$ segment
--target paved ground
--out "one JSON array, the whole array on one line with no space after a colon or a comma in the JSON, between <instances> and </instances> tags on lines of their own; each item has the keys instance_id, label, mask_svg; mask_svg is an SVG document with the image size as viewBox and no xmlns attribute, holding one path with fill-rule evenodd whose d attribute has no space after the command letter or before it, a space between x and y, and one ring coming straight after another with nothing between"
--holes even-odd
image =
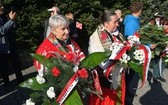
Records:
<instances>
[{"instance_id":1,"label":"paved ground","mask_svg":"<svg viewBox=\"0 0 168 105\"><path fill-rule=\"evenodd\" d=\"M163 83L164 82L153 83L153 81L150 82L147 82L143 88L137 90L137 95L134 99L133 105L168 105L168 70L165 70L164 75L165 79L166 77L167 82ZM0 105L24 105L25 101L25 100L29 98L28 95L28 90L21 88L13 88L16 87L17 83L15 79L15 75L13 74L11 75L10 76L10 80L12 85L10 89L12 90L10 91L11 90L6 91L2 85L2 80L0 80ZM34 76L36 75L36 71L35 70L32 66L28 68L23 70L22 71L25 77L25 78L29 78ZM150 77L152 75L150 71L149 76ZM148 80L150 81L150 79Z\"/></svg>"},{"instance_id":2,"label":"paved ground","mask_svg":"<svg viewBox=\"0 0 168 105\"><path fill-rule=\"evenodd\" d=\"M142 89L138 89L136 93L138 96L134 98L134 100L133 105L168 105L168 72L167 68L164 72L164 76L167 81L165 82L163 82L153 83L153 80L151 80L152 72L149 72L149 79L148 81Z\"/></svg>"},{"instance_id":3,"label":"paved ground","mask_svg":"<svg viewBox=\"0 0 168 105\"><path fill-rule=\"evenodd\" d=\"M17 85L17 81L15 80L16 78L14 74L11 74L9 78L10 78L11 84L11 88L7 89L6 89L1 85L3 84L1 79L0 81L0 105L24 105L25 101L25 100L29 98L28 96L28 92L30 92L26 89L22 88L18 88ZM36 76L36 71L34 67L32 66L26 69L22 70L22 72L24 75L25 79L29 79L28 78Z\"/></svg>"}]
</instances>

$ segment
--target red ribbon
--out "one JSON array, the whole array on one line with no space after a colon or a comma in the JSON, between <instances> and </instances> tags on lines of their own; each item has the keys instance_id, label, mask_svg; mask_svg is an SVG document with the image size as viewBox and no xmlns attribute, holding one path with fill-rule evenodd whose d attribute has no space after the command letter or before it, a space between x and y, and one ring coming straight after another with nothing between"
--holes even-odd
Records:
<instances>
[{"instance_id":1,"label":"red ribbon","mask_svg":"<svg viewBox=\"0 0 168 105\"><path fill-rule=\"evenodd\" d=\"M120 105L125 105L125 94L126 88L125 77L125 73L122 72L121 79L121 98L122 104Z\"/></svg>"}]
</instances>

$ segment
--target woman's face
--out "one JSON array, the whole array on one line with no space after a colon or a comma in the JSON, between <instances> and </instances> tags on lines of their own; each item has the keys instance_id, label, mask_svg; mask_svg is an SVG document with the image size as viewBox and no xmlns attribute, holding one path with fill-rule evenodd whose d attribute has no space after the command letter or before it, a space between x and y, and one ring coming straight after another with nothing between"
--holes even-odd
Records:
<instances>
[{"instance_id":1,"label":"woman's face","mask_svg":"<svg viewBox=\"0 0 168 105\"><path fill-rule=\"evenodd\" d=\"M53 33L56 37L57 38L63 41L64 41L69 38L69 34L70 30L69 31L69 26L60 26L62 27L55 28L55 31L54 29Z\"/></svg>"},{"instance_id":2,"label":"woman's face","mask_svg":"<svg viewBox=\"0 0 168 105\"><path fill-rule=\"evenodd\" d=\"M118 17L115 15L114 15L110 17L111 19L112 20L108 22L104 22L106 23L104 24L106 29L111 32L115 32L118 26Z\"/></svg>"}]
</instances>

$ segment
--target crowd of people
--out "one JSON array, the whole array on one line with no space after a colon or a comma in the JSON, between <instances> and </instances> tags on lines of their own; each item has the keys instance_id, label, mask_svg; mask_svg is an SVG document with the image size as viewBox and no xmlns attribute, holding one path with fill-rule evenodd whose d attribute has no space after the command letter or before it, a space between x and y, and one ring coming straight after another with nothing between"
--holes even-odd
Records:
<instances>
[{"instance_id":1,"label":"crowd of people","mask_svg":"<svg viewBox=\"0 0 168 105\"><path fill-rule=\"evenodd\" d=\"M51 12L51 16L45 20L44 25L44 34L42 38L42 42L36 51L36 53L44 56L49 57L65 56L69 53L74 53L74 57L77 59L74 62L75 66L80 64L81 61L87 56L95 52L104 52L107 50L111 50L112 43L122 44L128 47L129 38L134 37L138 37L134 34L139 32L141 27L140 24L140 16L143 9L143 2L135 2L130 5L130 13L126 17L122 17L122 10L118 9L114 12L106 10L101 17L101 23L90 37L88 41L88 53L82 52L83 51L78 44L81 45L81 43L77 40L80 36L77 30L82 30L83 24L77 21L73 13L69 12L63 15L58 7L54 6L47 11ZM119 85L121 86L121 98L120 96L121 101L121 105L133 105L133 100L136 95L136 91L139 79L140 78L134 78L138 76L138 75L135 71L130 68L124 68L120 65L113 67L119 60L115 57L122 58L117 56L117 51L116 56L112 55L107 59L103 62L95 67L99 76L100 85L102 90L102 96L103 100L98 97L97 95L91 94L88 101L87 105L117 105L117 99L119 91L117 90ZM12 38L11 31L15 26L15 22L14 22L16 15L12 10L9 14L9 20L6 21L1 15L0 18L0 26L1 24L0 33L0 68L2 77L5 85L9 85L8 71L9 71L7 67L11 64L14 69L17 79L19 83L23 81L23 76L17 65L20 65L16 61L18 56L16 50L12 45L14 44L10 42L15 40L10 38ZM164 29L166 36L168 33L168 19L163 17L159 13L154 14L154 19L150 20L148 24L156 25L160 28ZM159 78L163 83L166 81L160 73L159 68L158 62L160 55L152 59L157 64L153 69L153 80L155 84ZM46 67L37 61L35 61L34 65L38 71L42 76L45 68ZM155 49L156 45L151 43L147 45L151 50ZM3 13L3 6L0 1L0 15L4 14ZM139 40L138 42L132 42L129 46L131 46L134 44L140 44ZM133 79L136 82L134 86L130 84ZM56 55L50 54L52 52L58 53ZM108 70L110 73L109 75L105 75ZM126 51L124 49L123 56Z\"/></svg>"},{"instance_id":2,"label":"crowd of people","mask_svg":"<svg viewBox=\"0 0 168 105\"><path fill-rule=\"evenodd\" d=\"M96 52L103 52L108 49L109 50L110 50L112 43L124 43L125 41L124 39L128 40L130 37L135 36L135 33L139 31L141 27L140 26L140 20L139 16L140 16L143 9L143 3L141 2L136 2L131 4L130 9L131 14L128 15L123 19L121 10L116 10L115 12L107 11L104 12L101 17L101 23L97 28L94 33L90 36L89 40L88 53L89 54ZM135 95L139 79L136 78L138 75L135 71L129 68L126 68L123 72L119 73L119 71L122 67L117 67L117 70L113 69L111 64L116 61L114 61L109 58L101 65L101 64L96 67L96 69L98 72L100 83L101 88L103 93L102 96L104 100L100 99L99 97L95 95L91 95L89 99L89 105L105 105L105 103L109 105L115 105L116 103L116 94L117 96L116 84L114 84L115 79L113 82L109 82L108 78L104 75L104 71L109 69L113 75L113 76L110 77L112 78L116 77L115 73L118 73L121 75L118 79L122 77L123 73L125 76L126 87L121 91L126 94L122 94L124 98L122 98L121 103L125 104L126 105L132 105L133 99ZM69 37L67 37L66 41L63 41L67 43L69 39L74 40L79 36L76 30L77 28L74 21L74 16L72 13L68 13L64 16L70 21L69 30ZM149 24L158 25L158 27L164 27L166 26L161 23L157 22L152 23L152 19L149 23ZM153 76L153 81L156 82L156 78L155 75L157 71L158 73L158 69L154 69ZM151 43L147 46L152 50L156 47L156 45ZM167 81L162 77L157 77L157 79L159 79L163 82ZM162 17L157 14L153 15L159 20L160 19L157 18ZM135 84L135 86L131 85L130 81L134 80ZM60 39L56 36L56 39L58 40L58 44ZM49 37L46 39L50 39Z\"/></svg>"}]
</instances>

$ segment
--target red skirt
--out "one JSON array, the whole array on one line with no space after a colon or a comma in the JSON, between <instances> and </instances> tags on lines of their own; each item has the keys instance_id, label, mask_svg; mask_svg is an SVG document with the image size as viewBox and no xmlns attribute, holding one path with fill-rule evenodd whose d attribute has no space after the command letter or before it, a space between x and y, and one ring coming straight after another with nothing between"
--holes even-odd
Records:
<instances>
[{"instance_id":1,"label":"red skirt","mask_svg":"<svg viewBox=\"0 0 168 105\"><path fill-rule=\"evenodd\" d=\"M117 91L106 88L102 88L102 94L103 92L102 96L103 100L98 97L98 96L93 94L93 95L90 96L89 100L89 104L87 105L116 105L116 92Z\"/></svg>"},{"instance_id":2,"label":"red skirt","mask_svg":"<svg viewBox=\"0 0 168 105\"><path fill-rule=\"evenodd\" d=\"M118 102L119 100L120 105L125 105L125 88L126 90L125 85L125 75L126 74L122 73L121 82L121 88L120 93L119 91L117 92L116 90L113 90L109 88L103 88L102 86L102 94L103 92L102 96L103 100L98 97L97 95L93 94L90 96L88 105L116 105L116 103L118 104L117 100ZM117 96L117 95L119 92L120 96ZM119 98L121 99L118 99Z\"/></svg>"}]
</instances>

